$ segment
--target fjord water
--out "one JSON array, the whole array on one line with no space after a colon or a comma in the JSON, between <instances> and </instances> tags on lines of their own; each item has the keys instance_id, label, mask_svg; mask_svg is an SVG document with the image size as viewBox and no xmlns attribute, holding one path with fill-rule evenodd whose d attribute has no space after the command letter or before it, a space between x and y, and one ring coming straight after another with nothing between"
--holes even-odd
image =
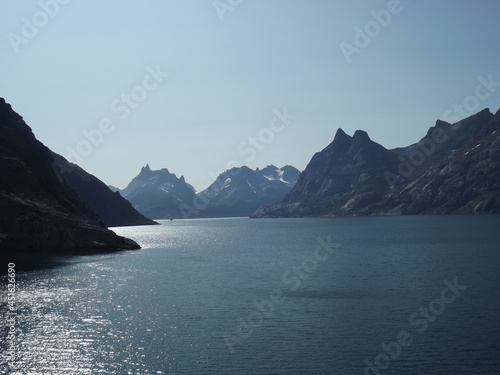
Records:
<instances>
[{"instance_id":1,"label":"fjord water","mask_svg":"<svg viewBox=\"0 0 500 375\"><path fill-rule=\"evenodd\" d=\"M304 219L210 219L163 221L161 226L114 228L117 233L134 239L143 246L142 250L99 255L16 259L17 348L16 368L19 374L396 374L498 374L500 370L500 230L500 215L487 216L428 216ZM4 292L1 300L2 338L7 336L6 299ZM6 344L3 339L1 373L15 373L5 362Z\"/></svg>"}]
</instances>

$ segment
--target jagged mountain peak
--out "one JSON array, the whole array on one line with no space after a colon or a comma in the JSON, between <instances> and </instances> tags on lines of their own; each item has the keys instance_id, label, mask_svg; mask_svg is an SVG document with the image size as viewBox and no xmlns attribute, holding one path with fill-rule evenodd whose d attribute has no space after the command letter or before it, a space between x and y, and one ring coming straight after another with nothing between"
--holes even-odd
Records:
<instances>
[{"instance_id":1,"label":"jagged mountain peak","mask_svg":"<svg viewBox=\"0 0 500 375\"><path fill-rule=\"evenodd\" d=\"M279 168L274 165L269 165L262 169L257 168L254 170L247 166L235 167L221 173L211 185L201 192L197 194L198 201L205 201L206 205L198 215L206 217L235 216L248 216L259 207L267 204L280 201L290 190L297 180L300 173L297 169L291 166L284 168Z\"/></svg>"},{"instance_id":2,"label":"jagged mountain peak","mask_svg":"<svg viewBox=\"0 0 500 375\"><path fill-rule=\"evenodd\" d=\"M272 164L271 164L269 165L268 165L264 168L261 169L257 168L256 169L257 172L264 172L264 173L268 171L274 171L278 169L279 169L279 168Z\"/></svg>"},{"instance_id":3,"label":"jagged mountain peak","mask_svg":"<svg viewBox=\"0 0 500 375\"><path fill-rule=\"evenodd\" d=\"M477 125L481 126L486 123L494 117L493 113L491 112L489 108L486 108L474 114L473 114L456 122L451 125L453 131L460 129L462 132L465 131L470 133L478 130ZM460 133L459 131L455 133Z\"/></svg>"},{"instance_id":4,"label":"jagged mountain peak","mask_svg":"<svg viewBox=\"0 0 500 375\"><path fill-rule=\"evenodd\" d=\"M333 141L324 149L330 149L336 147L346 148L350 147L351 144L353 140L353 138L346 133L340 128L338 128L333 139Z\"/></svg>"},{"instance_id":5,"label":"jagged mountain peak","mask_svg":"<svg viewBox=\"0 0 500 375\"><path fill-rule=\"evenodd\" d=\"M380 155L390 153L384 147L370 139L366 131L360 130L356 130L352 137L339 128L332 142L320 152L316 153L311 160L308 167L313 166L313 169L321 170L325 171L333 168L337 165L356 161L356 163L365 162L372 165Z\"/></svg>"},{"instance_id":6,"label":"jagged mountain peak","mask_svg":"<svg viewBox=\"0 0 500 375\"><path fill-rule=\"evenodd\" d=\"M372 151L375 147L383 147L376 143L371 140L366 131L360 130L356 130L352 138L351 151L355 150L360 151L364 153L368 153Z\"/></svg>"},{"instance_id":7,"label":"jagged mountain peak","mask_svg":"<svg viewBox=\"0 0 500 375\"><path fill-rule=\"evenodd\" d=\"M451 126L451 124L445 121L438 119L438 121L437 119L434 127L437 128L446 128L450 126Z\"/></svg>"},{"instance_id":8,"label":"jagged mountain peak","mask_svg":"<svg viewBox=\"0 0 500 375\"><path fill-rule=\"evenodd\" d=\"M351 137L346 133L345 132L342 128L338 128L334 137L334 140L339 139L351 139Z\"/></svg>"},{"instance_id":9,"label":"jagged mountain peak","mask_svg":"<svg viewBox=\"0 0 500 375\"><path fill-rule=\"evenodd\" d=\"M177 177L166 169L155 171L147 170L143 167L140 174L134 178L126 188L121 191L122 195L130 201L138 211L150 217L159 219L166 218L210 217L233 216L248 216L262 205L280 201L296 182L300 174L298 170L291 166L279 168L271 164L264 168L253 170L247 166L235 167L229 169L220 174L212 184L200 193L196 194L194 188L185 182L184 176Z\"/></svg>"},{"instance_id":10,"label":"jagged mountain peak","mask_svg":"<svg viewBox=\"0 0 500 375\"><path fill-rule=\"evenodd\" d=\"M451 128L452 126L453 125L445 121L438 119L435 124L435 125L429 128L426 134L422 139L427 138L432 138L436 131L448 132Z\"/></svg>"},{"instance_id":11,"label":"jagged mountain peak","mask_svg":"<svg viewBox=\"0 0 500 375\"><path fill-rule=\"evenodd\" d=\"M420 141L409 146L388 150L370 139L365 132L357 131L351 139L338 129L335 140L322 151L315 154L292 190L282 202L259 209L252 217L347 215L365 215L442 213L500 212L500 193L498 188L500 179L500 109L494 116L487 108L477 113L452 124L439 120Z\"/></svg>"},{"instance_id":12,"label":"jagged mountain peak","mask_svg":"<svg viewBox=\"0 0 500 375\"><path fill-rule=\"evenodd\" d=\"M367 132L362 130L356 130L353 136L353 139L359 139L368 140L372 140L369 137Z\"/></svg>"},{"instance_id":13,"label":"jagged mountain peak","mask_svg":"<svg viewBox=\"0 0 500 375\"><path fill-rule=\"evenodd\" d=\"M171 174L167 168L163 168L158 170L153 170L151 169L149 164L146 164L146 166L142 167L140 173L140 175L150 176L154 174L158 174L162 173L167 174Z\"/></svg>"},{"instance_id":14,"label":"jagged mountain peak","mask_svg":"<svg viewBox=\"0 0 500 375\"><path fill-rule=\"evenodd\" d=\"M494 116L487 107L479 112L456 122L452 124L442 120L437 120L434 126L430 127L424 137L417 142L408 146L399 148L392 150L398 154L407 157L413 153L424 152L426 155L424 164L429 165L437 160L448 156L452 151L462 147L479 133L484 126L494 118Z\"/></svg>"},{"instance_id":15,"label":"jagged mountain peak","mask_svg":"<svg viewBox=\"0 0 500 375\"><path fill-rule=\"evenodd\" d=\"M298 201L311 199L316 196L326 196L338 194L344 194L357 185L362 181L367 184L373 185L384 182L383 174L388 169L393 172L397 163L396 155L370 139L365 131L357 130L352 138L339 128L333 141L324 149L320 152L315 154L299 178L297 183L291 191L284 199L283 203L290 203Z\"/></svg>"},{"instance_id":16,"label":"jagged mountain peak","mask_svg":"<svg viewBox=\"0 0 500 375\"><path fill-rule=\"evenodd\" d=\"M300 174L300 171L294 167L289 165L279 168L272 164L260 170L258 168L254 171L258 174L264 177L268 180L278 180L288 184L293 185L297 182Z\"/></svg>"},{"instance_id":17,"label":"jagged mountain peak","mask_svg":"<svg viewBox=\"0 0 500 375\"><path fill-rule=\"evenodd\" d=\"M159 219L166 218L179 218L183 217L181 209L182 204L192 205L192 202L195 196L195 188L186 182L184 176L177 177L174 173L169 172L168 168L163 168L159 170L151 170L149 164L142 168L139 174L133 178L126 188L121 191L122 196L131 202L134 207L145 216Z\"/></svg>"}]
</instances>

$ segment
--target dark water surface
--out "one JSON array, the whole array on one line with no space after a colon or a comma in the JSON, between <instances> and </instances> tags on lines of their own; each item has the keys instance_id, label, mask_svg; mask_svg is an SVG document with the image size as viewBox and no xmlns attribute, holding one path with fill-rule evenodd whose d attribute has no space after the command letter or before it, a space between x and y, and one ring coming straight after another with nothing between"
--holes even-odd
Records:
<instances>
[{"instance_id":1,"label":"dark water surface","mask_svg":"<svg viewBox=\"0 0 500 375\"><path fill-rule=\"evenodd\" d=\"M420 374L500 374L500 216L430 216L310 219L221 219L164 221L162 226L115 228L115 232L135 239L143 246L142 250L90 256L50 257L42 261L34 257L16 258L16 357L13 368L7 365L8 306L6 270L9 259L4 259L1 283L1 373L22 374Z\"/></svg>"}]
</instances>

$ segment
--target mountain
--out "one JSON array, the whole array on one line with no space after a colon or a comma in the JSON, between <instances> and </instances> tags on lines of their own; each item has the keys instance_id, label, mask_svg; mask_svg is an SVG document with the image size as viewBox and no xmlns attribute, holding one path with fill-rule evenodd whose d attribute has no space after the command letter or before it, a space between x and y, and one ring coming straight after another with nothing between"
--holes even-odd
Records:
<instances>
[{"instance_id":1,"label":"mountain","mask_svg":"<svg viewBox=\"0 0 500 375\"><path fill-rule=\"evenodd\" d=\"M253 170L245 166L233 168L220 174L212 184L197 195L194 188L186 182L183 176L179 178L165 169L154 171L147 164L127 187L119 192L142 214L157 219L182 218L217 217L227 217L248 216L261 206L280 201L291 189L301 173L291 165L281 168L271 165L263 169Z\"/></svg>"},{"instance_id":2,"label":"mountain","mask_svg":"<svg viewBox=\"0 0 500 375\"><path fill-rule=\"evenodd\" d=\"M356 213L371 213L366 209L381 198L387 189L384 174L386 170L394 172L397 170L397 156L393 153L370 139L366 132L358 130L352 137L346 134L342 129L338 129L334 139L323 151L315 154L294 187L284 198L282 202L260 209L252 216L316 216L327 215L333 212L342 215L348 215Z\"/></svg>"},{"instance_id":3,"label":"mountain","mask_svg":"<svg viewBox=\"0 0 500 375\"><path fill-rule=\"evenodd\" d=\"M195 190L191 185L187 184L183 176L179 178L165 169L154 171L150 169L149 165L146 165L134 179L129 184L126 188L121 191L122 196L132 203L132 204L141 214L155 219L176 218L183 218L182 205L192 205L196 195Z\"/></svg>"},{"instance_id":4,"label":"mountain","mask_svg":"<svg viewBox=\"0 0 500 375\"><path fill-rule=\"evenodd\" d=\"M443 214L500 213L500 110L494 115L487 109L477 114L452 125L438 121L435 127L429 130L442 129L441 143L435 142L436 151L427 157L430 162L417 165L415 155L424 154L422 145L431 145L429 134L411 148L413 152L407 153L407 159L401 159L401 166L405 162L406 170L402 169L403 174L378 205L377 214Z\"/></svg>"},{"instance_id":5,"label":"mountain","mask_svg":"<svg viewBox=\"0 0 500 375\"><path fill-rule=\"evenodd\" d=\"M419 151L425 156L421 165L417 165L419 170L424 168L447 157L451 150L457 150L462 148L476 136L481 130L483 126L493 119L493 115L489 109L484 109L476 114L460 121L453 125L441 120L437 120L435 126L431 127L423 138L416 143L406 147L398 148L390 150L407 159L412 153L414 158L418 158ZM420 164L417 160L414 164Z\"/></svg>"},{"instance_id":6,"label":"mountain","mask_svg":"<svg viewBox=\"0 0 500 375\"><path fill-rule=\"evenodd\" d=\"M60 155L52 153L56 165L62 177L67 184L74 189L83 201L88 204L91 209L100 216L107 227L129 226L140 225L150 225L159 224L145 217L135 210L130 202L123 198L119 192L114 192L101 181L78 166L68 161Z\"/></svg>"},{"instance_id":7,"label":"mountain","mask_svg":"<svg viewBox=\"0 0 500 375\"><path fill-rule=\"evenodd\" d=\"M261 206L281 201L296 183L300 173L297 169L291 166L286 166L282 168L278 168L274 165L270 165L261 170L257 169L253 170L245 166L233 168L220 174L214 182L208 187L197 195L194 208L198 211L192 216L211 217L237 217L248 216Z\"/></svg>"},{"instance_id":8,"label":"mountain","mask_svg":"<svg viewBox=\"0 0 500 375\"><path fill-rule=\"evenodd\" d=\"M120 189L112 185L108 185L108 187L111 191L116 192L120 192Z\"/></svg>"},{"instance_id":9,"label":"mountain","mask_svg":"<svg viewBox=\"0 0 500 375\"><path fill-rule=\"evenodd\" d=\"M453 125L439 120L420 141L410 146L389 150L370 140L367 133L357 130L352 138L339 129L332 143L313 157L295 186L281 202L260 208L251 217L343 216L454 213L483 213L500 212L500 115L486 109Z\"/></svg>"},{"instance_id":10,"label":"mountain","mask_svg":"<svg viewBox=\"0 0 500 375\"><path fill-rule=\"evenodd\" d=\"M49 149L36 139L31 129L4 99L0 98L0 181L0 251L4 253L28 251L71 251L90 252L121 249L137 249L141 247L132 240L118 236L107 228L97 214L92 211L64 181Z\"/></svg>"},{"instance_id":11,"label":"mountain","mask_svg":"<svg viewBox=\"0 0 500 375\"><path fill-rule=\"evenodd\" d=\"M258 167L256 170L257 173L265 177L269 180L277 180L281 181L286 185L290 187L290 188L294 186L298 180L300 176L300 171L296 168L292 166L288 165L281 168L279 168L273 165L270 165L260 171Z\"/></svg>"}]
</instances>

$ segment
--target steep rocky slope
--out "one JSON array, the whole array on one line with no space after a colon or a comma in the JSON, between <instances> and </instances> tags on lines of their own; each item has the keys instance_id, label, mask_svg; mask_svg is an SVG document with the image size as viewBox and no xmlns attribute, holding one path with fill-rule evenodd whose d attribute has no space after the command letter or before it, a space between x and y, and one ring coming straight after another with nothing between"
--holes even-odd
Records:
<instances>
[{"instance_id":1,"label":"steep rocky slope","mask_svg":"<svg viewBox=\"0 0 500 375\"><path fill-rule=\"evenodd\" d=\"M365 132L357 131L352 138L339 129L333 142L322 151L314 156L292 191L279 203L263 207L256 211L251 217L334 216L469 213L500 213L500 111L494 115L486 109L455 124L438 121L419 142L407 147L388 150L370 140Z\"/></svg>"},{"instance_id":2,"label":"steep rocky slope","mask_svg":"<svg viewBox=\"0 0 500 375\"><path fill-rule=\"evenodd\" d=\"M121 196L120 192L114 192L101 181L78 166L68 161L60 155L52 153L57 167L65 182L77 192L77 193L102 220L109 227L145 225L152 225L159 224L147 218L134 209L131 203Z\"/></svg>"},{"instance_id":3,"label":"steep rocky slope","mask_svg":"<svg viewBox=\"0 0 500 375\"><path fill-rule=\"evenodd\" d=\"M340 128L336 134L333 142L322 151L315 154L292 190L285 197L282 202L262 208L255 213L253 217L272 216L317 216L334 214L341 215L371 214L371 207L388 191L384 176L384 171L397 172L397 156L371 140L365 131L357 131L351 138Z\"/></svg>"},{"instance_id":4,"label":"steep rocky slope","mask_svg":"<svg viewBox=\"0 0 500 375\"><path fill-rule=\"evenodd\" d=\"M425 166L415 166L415 171L409 176L400 180L386 195L374 211L379 214L436 214L459 213L500 213L500 110L494 115L484 112L453 125L445 125L446 130L445 145L442 156Z\"/></svg>"},{"instance_id":5,"label":"steep rocky slope","mask_svg":"<svg viewBox=\"0 0 500 375\"><path fill-rule=\"evenodd\" d=\"M140 246L133 241L119 236L107 229L102 221L78 196L75 191L65 184L62 177L59 173L50 150L36 139L31 129L4 99L0 98L0 252L42 251L74 251L89 252L122 249L136 249Z\"/></svg>"}]
</instances>

